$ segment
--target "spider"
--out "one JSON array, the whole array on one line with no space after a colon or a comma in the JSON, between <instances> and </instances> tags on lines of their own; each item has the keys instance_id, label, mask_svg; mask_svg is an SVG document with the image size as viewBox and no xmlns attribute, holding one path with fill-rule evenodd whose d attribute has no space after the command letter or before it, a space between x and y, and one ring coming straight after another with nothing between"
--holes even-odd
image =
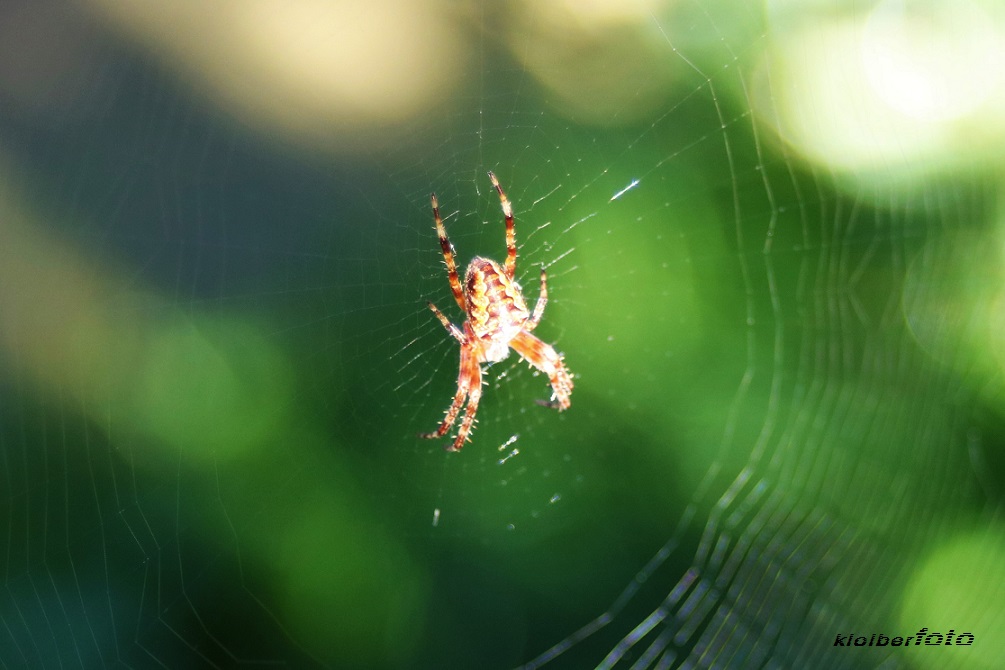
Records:
<instances>
[{"instance_id":1,"label":"spider","mask_svg":"<svg viewBox=\"0 0 1005 670\"><path fill-rule=\"evenodd\" d=\"M467 317L459 329L431 302L426 303L449 334L460 343L460 367L456 393L444 419L434 432L420 434L420 438L438 438L444 436L454 424L466 399L467 406L456 437L447 451L459 451L469 439L482 393L482 375L481 364L498 362L508 358L510 347L531 365L548 376L553 392L552 400L541 404L561 410L569 409L573 383L560 355L548 344L531 334L541 320L547 301L546 270L541 267L539 296L532 313L528 310L521 288L514 278L517 253L512 206L494 174L487 172L492 184L498 194L505 219L507 254L504 266L490 259L475 256L469 264L462 285L457 272L453 247L449 240L439 212L435 193L430 195L435 225L448 274L448 278L455 300Z\"/></svg>"}]
</instances>

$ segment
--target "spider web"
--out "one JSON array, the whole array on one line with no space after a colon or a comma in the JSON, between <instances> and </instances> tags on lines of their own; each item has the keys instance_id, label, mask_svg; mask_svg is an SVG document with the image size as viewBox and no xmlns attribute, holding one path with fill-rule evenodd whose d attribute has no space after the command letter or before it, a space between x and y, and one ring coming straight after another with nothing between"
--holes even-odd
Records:
<instances>
[{"instance_id":1,"label":"spider web","mask_svg":"<svg viewBox=\"0 0 1005 670\"><path fill-rule=\"evenodd\" d=\"M47 5L7 12L3 75L10 104L1 117L0 442L6 492L0 663L13 667L773 667L999 667L1002 611L1000 253L1000 75L981 45L997 44L1005 22L988 3L947 10L884 3L852 10L682 2L592 18L579 42L561 42L571 14L542 52L552 10L513 6L449 17L464 37L464 66L431 109L398 122L390 136L333 148L284 137L185 80L183 58L106 25L113 2L98 12ZM562 352L576 382L570 411L558 413L535 402L550 397L547 379L514 356L489 366L472 441L457 455L415 435L435 428L456 387L458 347L424 305L429 299L460 325L432 224L428 193L435 191L461 269L474 256L505 256L503 217L486 171L495 172L515 207L519 278L529 303L537 299L539 267L548 268L549 303L536 334ZM974 633L973 646L834 646L839 636L915 636L922 629ZM854 79L857 73L910 112L889 121ZM853 33L868 67L828 49ZM912 38L931 48L915 70L899 63ZM26 85L13 62L33 62L35 77ZM954 79L969 67L977 84Z\"/></svg>"}]
</instances>

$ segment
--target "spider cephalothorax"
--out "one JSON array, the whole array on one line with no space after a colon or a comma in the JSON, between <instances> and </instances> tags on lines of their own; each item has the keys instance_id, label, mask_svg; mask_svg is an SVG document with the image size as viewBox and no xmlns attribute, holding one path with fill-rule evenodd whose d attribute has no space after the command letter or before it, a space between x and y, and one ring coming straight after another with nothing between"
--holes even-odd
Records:
<instances>
[{"instance_id":1,"label":"spider cephalothorax","mask_svg":"<svg viewBox=\"0 0 1005 670\"><path fill-rule=\"evenodd\" d=\"M467 407L455 440L447 450L459 451L467 439L474 422L482 387L481 364L501 361L507 357L511 348L530 364L548 376L553 392L553 400L548 405L563 411L569 407L573 382L559 354L550 346L531 334L542 318L547 299L546 273L542 266L540 276L540 295L532 313L528 310L519 285L514 278L517 252L512 207L494 174L489 172L489 177L499 196L506 226L507 257L503 266L490 259L476 257L468 265L462 286L456 267L453 248L447 236L439 211L435 193L430 196L438 236L448 273L448 279L456 301L467 317L460 329L454 325L429 301L429 307L451 335L460 343L460 368L457 391L444 419L435 431L419 435L425 438L443 437L455 422L466 398Z\"/></svg>"}]
</instances>

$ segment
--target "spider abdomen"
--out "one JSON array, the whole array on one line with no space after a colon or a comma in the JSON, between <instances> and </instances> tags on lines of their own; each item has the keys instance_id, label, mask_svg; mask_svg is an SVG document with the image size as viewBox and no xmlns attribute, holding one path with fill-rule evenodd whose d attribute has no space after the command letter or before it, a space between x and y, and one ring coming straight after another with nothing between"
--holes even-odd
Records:
<instances>
[{"instance_id":1,"label":"spider abdomen","mask_svg":"<svg viewBox=\"0 0 1005 670\"><path fill-rule=\"evenodd\" d=\"M509 353L509 343L523 328L529 317L529 313L519 285L508 277L503 269L493 260L476 256L469 264L465 276L464 290L468 308L468 319L472 332L481 341L484 362L496 362L505 359Z\"/></svg>"}]
</instances>

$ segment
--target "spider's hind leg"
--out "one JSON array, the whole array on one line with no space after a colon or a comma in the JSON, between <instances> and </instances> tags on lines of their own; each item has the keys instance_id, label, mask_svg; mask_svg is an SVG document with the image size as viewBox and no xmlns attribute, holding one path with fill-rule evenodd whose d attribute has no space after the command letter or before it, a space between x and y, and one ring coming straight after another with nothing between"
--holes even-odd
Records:
<instances>
[{"instance_id":1,"label":"spider's hind leg","mask_svg":"<svg viewBox=\"0 0 1005 670\"><path fill-rule=\"evenodd\" d=\"M488 175L493 185L499 196L502 209L505 217L506 233L507 256L504 265L506 273L509 279L513 280L515 276L515 266L517 254L517 250L515 236L515 227L513 210L510 202L493 172L489 171Z\"/></svg>"},{"instance_id":2,"label":"spider's hind leg","mask_svg":"<svg viewBox=\"0 0 1005 670\"><path fill-rule=\"evenodd\" d=\"M436 196L433 192L430 197L435 222L435 226L448 274L448 280L457 303L462 311L467 311L467 305L456 267L454 248L450 242L438 209L438 201Z\"/></svg>"}]
</instances>

